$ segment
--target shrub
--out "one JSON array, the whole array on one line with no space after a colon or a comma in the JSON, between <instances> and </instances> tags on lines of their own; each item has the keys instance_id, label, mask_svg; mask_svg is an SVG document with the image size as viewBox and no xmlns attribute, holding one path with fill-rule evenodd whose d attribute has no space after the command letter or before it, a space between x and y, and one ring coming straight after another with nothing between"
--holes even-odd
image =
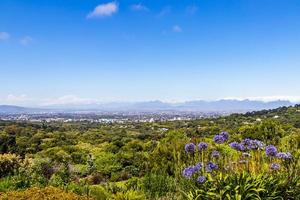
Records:
<instances>
[{"instance_id":1,"label":"shrub","mask_svg":"<svg viewBox=\"0 0 300 200\"><path fill-rule=\"evenodd\" d=\"M20 160L19 156L18 156L14 154L0 154L0 177L2 177L11 174L16 170L19 168L20 164Z\"/></svg>"},{"instance_id":2,"label":"shrub","mask_svg":"<svg viewBox=\"0 0 300 200\"><path fill-rule=\"evenodd\" d=\"M143 180L143 188L148 198L153 199L167 195L168 193L175 192L175 180L170 176L158 173L157 174L151 173L145 176Z\"/></svg>"},{"instance_id":3,"label":"shrub","mask_svg":"<svg viewBox=\"0 0 300 200\"><path fill-rule=\"evenodd\" d=\"M14 181L12 177L8 176L8 177L1 178L0 181L0 192L4 192L14 189Z\"/></svg>"},{"instance_id":4,"label":"shrub","mask_svg":"<svg viewBox=\"0 0 300 200\"><path fill-rule=\"evenodd\" d=\"M94 199L99 200L104 200L109 199L109 195L110 195L107 190L103 187L99 185L95 185L97 186L92 186L88 189L90 189L90 194Z\"/></svg>"},{"instance_id":5,"label":"shrub","mask_svg":"<svg viewBox=\"0 0 300 200\"><path fill-rule=\"evenodd\" d=\"M68 200L81 200L88 199L87 197L83 197L75 194L71 192L67 192L57 188L53 187L48 187L44 188L32 188L22 191L15 191L3 193L0 193L0 199L3 200L42 200L40 199L55 200L59 199Z\"/></svg>"},{"instance_id":6,"label":"shrub","mask_svg":"<svg viewBox=\"0 0 300 200\"><path fill-rule=\"evenodd\" d=\"M142 193L144 192L132 190L127 190L129 191L124 191L116 193L117 194L112 195L110 199L115 200L143 200L145 199L145 195Z\"/></svg>"}]
</instances>

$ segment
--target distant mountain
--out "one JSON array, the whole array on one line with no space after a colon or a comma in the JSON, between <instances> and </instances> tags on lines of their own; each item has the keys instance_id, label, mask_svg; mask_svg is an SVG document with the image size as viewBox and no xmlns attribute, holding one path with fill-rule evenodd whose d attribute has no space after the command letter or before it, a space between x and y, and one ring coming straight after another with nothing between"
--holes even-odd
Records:
<instances>
[{"instance_id":1,"label":"distant mountain","mask_svg":"<svg viewBox=\"0 0 300 200\"><path fill-rule=\"evenodd\" d=\"M28 113L45 112L50 110L47 109L32 108L24 107L9 105L0 105L0 113L3 114L15 114Z\"/></svg>"},{"instance_id":2,"label":"distant mountain","mask_svg":"<svg viewBox=\"0 0 300 200\"><path fill-rule=\"evenodd\" d=\"M45 108L29 108L16 106L4 105L0 106L0 113L28 113L51 112L75 112L79 111L92 112L99 112L103 111L107 112L128 111L140 112L171 111L178 111L211 112L241 112L254 111L266 109L272 109L285 106L295 105L289 101L283 101L281 100L268 102L247 100L229 100L207 101L199 100L197 101L190 101L179 103L167 103L160 101L138 102L107 103L103 104L72 105L66 105L68 106L61 105L53 106Z\"/></svg>"},{"instance_id":3,"label":"distant mountain","mask_svg":"<svg viewBox=\"0 0 300 200\"><path fill-rule=\"evenodd\" d=\"M288 106L295 105L289 101L281 101L281 100L269 102L258 101L244 100L220 100L218 101L192 101L183 103L177 106L177 109L182 110L187 110L208 111L250 111L268 109L272 109L284 106Z\"/></svg>"},{"instance_id":4,"label":"distant mountain","mask_svg":"<svg viewBox=\"0 0 300 200\"><path fill-rule=\"evenodd\" d=\"M169 110L176 111L198 111L206 112L217 111L236 112L251 111L267 109L272 109L284 106L290 106L294 104L289 101L283 101L281 100L269 102L258 101L244 100L229 100L207 101L200 100L198 101L191 101L179 103L167 103L159 101L140 102L134 103L118 103L102 104L97 106L98 109L106 111L171 111Z\"/></svg>"},{"instance_id":5,"label":"distant mountain","mask_svg":"<svg viewBox=\"0 0 300 200\"><path fill-rule=\"evenodd\" d=\"M0 105L0 113L18 113L27 111L27 108L16 106L4 105Z\"/></svg>"}]
</instances>

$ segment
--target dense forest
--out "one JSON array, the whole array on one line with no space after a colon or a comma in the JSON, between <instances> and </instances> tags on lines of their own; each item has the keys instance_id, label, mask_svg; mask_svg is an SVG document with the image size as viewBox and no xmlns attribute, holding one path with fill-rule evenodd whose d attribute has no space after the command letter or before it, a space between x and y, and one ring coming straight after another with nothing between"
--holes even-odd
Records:
<instances>
[{"instance_id":1,"label":"dense forest","mask_svg":"<svg viewBox=\"0 0 300 200\"><path fill-rule=\"evenodd\" d=\"M114 123L110 124L90 123L36 123L0 121L0 199L96 199L103 200L107 199L124 200L155 199L237 199L300 199L300 105L243 114L234 114L225 117L201 119L188 121L176 121L145 123Z\"/></svg>"}]
</instances>

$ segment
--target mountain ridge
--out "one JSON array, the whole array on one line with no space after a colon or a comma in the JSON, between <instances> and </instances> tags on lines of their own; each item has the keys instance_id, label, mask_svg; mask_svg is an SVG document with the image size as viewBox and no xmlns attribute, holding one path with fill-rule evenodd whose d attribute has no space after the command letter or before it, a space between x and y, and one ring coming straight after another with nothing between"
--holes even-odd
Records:
<instances>
[{"instance_id":1,"label":"mountain ridge","mask_svg":"<svg viewBox=\"0 0 300 200\"><path fill-rule=\"evenodd\" d=\"M272 109L285 106L291 106L296 104L286 100L279 100L266 102L257 100L251 100L247 99L243 100L227 99L222 99L220 100L212 101L198 100L175 103L170 103L164 102L157 100L153 101L135 102L104 103L100 104L71 105L54 105L50 107L25 107L13 105L0 105L0 113L30 113L53 112L64 112L87 111L91 112L112 111L135 111L139 112L148 111L183 111L212 112L217 111L236 112L261 110L268 109Z\"/></svg>"}]
</instances>

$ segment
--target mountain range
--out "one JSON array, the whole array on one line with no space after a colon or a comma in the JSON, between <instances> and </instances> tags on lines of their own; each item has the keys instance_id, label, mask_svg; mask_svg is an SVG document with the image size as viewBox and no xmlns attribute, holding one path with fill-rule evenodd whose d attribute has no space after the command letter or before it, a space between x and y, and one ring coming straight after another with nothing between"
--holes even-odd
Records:
<instances>
[{"instance_id":1,"label":"mountain range","mask_svg":"<svg viewBox=\"0 0 300 200\"><path fill-rule=\"evenodd\" d=\"M224 100L210 101L198 100L196 101L190 101L178 103L168 103L160 101L137 102L107 103L97 104L75 105L59 105L48 107L24 107L8 105L0 105L0 113L30 113L65 112L76 112L80 111L91 112L109 112L126 111L143 112L176 111L199 112L242 112L259 110L268 109L272 109L284 106L290 106L295 104L291 102L283 100L272 101L268 102L249 100Z\"/></svg>"}]
</instances>

